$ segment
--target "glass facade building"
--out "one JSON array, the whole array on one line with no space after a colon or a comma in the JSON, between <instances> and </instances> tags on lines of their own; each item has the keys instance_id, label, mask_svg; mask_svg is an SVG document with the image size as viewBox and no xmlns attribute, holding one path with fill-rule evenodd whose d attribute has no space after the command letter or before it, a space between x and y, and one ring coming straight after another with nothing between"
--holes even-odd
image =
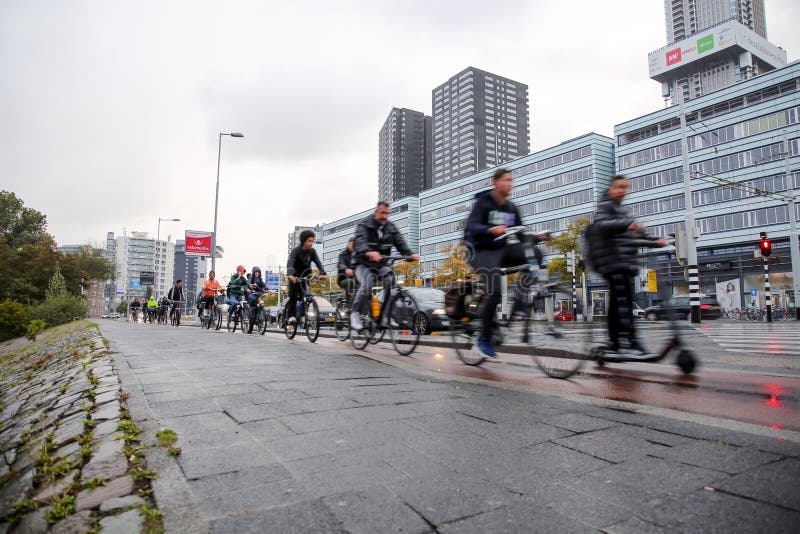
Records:
<instances>
[{"instance_id":1,"label":"glass facade building","mask_svg":"<svg viewBox=\"0 0 800 534\"><path fill-rule=\"evenodd\" d=\"M785 193L790 186L800 188L800 159L797 154L800 134L800 61L687 102L685 106L693 208L700 235L697 245L701 276L701 293L715 294L719 283L731 281L738 291L739 307L763 304L763 269L760 258L755 261L753 251L762 230L774 241L773 254L778 262L771 267L774 305L787 307L793 303L788 245L789 213L786 201L759 195L759 191ZM615 126L617 171L631 178L632 191L627 200L636 215L646 221L651 232L661 236L672 234L685 219L685 201L678 106L672 106ZM682 268L669 253L650 256L650 266L657 269L660 283L657 300L676 293L689 293ZM788 134L789 177L787 182L784 131Z\"/></svg>"}]
</instances>

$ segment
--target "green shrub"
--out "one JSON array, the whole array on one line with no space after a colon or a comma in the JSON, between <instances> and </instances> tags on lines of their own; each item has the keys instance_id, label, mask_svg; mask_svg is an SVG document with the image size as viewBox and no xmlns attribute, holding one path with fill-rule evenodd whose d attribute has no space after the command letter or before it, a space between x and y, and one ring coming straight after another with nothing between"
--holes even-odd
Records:
<instances>
[{"instance_id":1,"label":"green shrub","mask_svg":"<svg viewBox=\"0 0 800 534\"><path fill-rule=\"evenodd\" d=\"M39 319L33 319L28 325L25 335L28 340L34 341L38 335L45 330L47 326L45 322Z\"/></svg>"},{"instance_id":2,"label":"green shrub","mask_svg":"<svg viewBox=\"0 0 800 534\"><path fill-rule=\"evenodd\" d=\"M44 321L50 327L66 323L72 321L74 317L85 318L86 310L81 297L73 295L58 295L33 308L31 315L35 318Z\"/></svg>"},{"instance_id":3,"label":"green shrub","mask_svg":"<svg viewBox=\"0 0 800 534\"><path fill-rule=\"evenodd\" d=\"M0 303L0 341L3 341L24 335L30 321L30 317L27 309L20 302L9 300Z\"/></svg>"}]
</instances>

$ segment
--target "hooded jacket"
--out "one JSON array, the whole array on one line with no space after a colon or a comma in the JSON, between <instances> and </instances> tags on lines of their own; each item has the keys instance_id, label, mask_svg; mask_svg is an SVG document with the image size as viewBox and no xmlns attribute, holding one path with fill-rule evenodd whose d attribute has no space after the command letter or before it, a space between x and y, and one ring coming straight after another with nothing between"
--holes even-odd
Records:
<instances>
[{"instance_id":1,"label":"hooded jacket","mask_svg":"<svg viewBox=\"0 0 800 534\"><path fill-rule=\"evenodd\" d=\"M499 204L492 195L491 190L476 194L472 210L467 218L464 241L471 244L476 251L487 250L501 250L505 245L504 241L495 241L495 237L489 231L491 227L502 225L509 226L522 226L522 220L519 210L513 202L507 199L504 205Z\"/></svg>"},{"instance_id":2,"label":"hooded jacket","mask_svg":"<svg viewBox=\"0 0 800 534\"><path fill-rule=\"evenodd\" d=\"M387 221L384 225L380 226L373 215L369 215L357 225L355 234L354 251L355 263L372 268L380 267L383 263L369 261L366 257L367 253L373 251L379 252L383 256L390 256L393 245L403 256L409 256L413 254L406 243L401 233L391 221Z\"/></svg>"},{"instance_id":3,"label":"hooded jacket","mask_svg":"<svg viewBox=\"0 0 800 534\"><path fill-rule=\"evenodd\" d=\"M267 287L261 275L261 270L254 270L249 278L249 282L251 289L257 292L267 292ZM255 273L259 273L257 277Z\"/></svg>"},{"instance_id":4,"label":"hooded jacket","mask_svg":"<svg viewBox=\"0 0 800 534\"><path fill-rule=\"evenodd\" d=\"M599 202L593 223L587 237L591 242L591 261L593 269L601 275L608 275L618 273L632 275L638 272L640 267L640 259L639 248L643 246L659 247L655 242L659 238L643 233L639 233L628 230L628 226L636 222L629 209L611 198L605 193Z\"/></svg>"},{"instance_id":5,"label":"hooded jacket","mask_svg":"<svg viewBox=\"0 0 800 534\"><path fill-rule=\"evenodd\" d=\"M339 255L337 265L338 274L338 278L341 279L346 277L346 269L354 269L353 256L353 251L349 250L349 248L345 248Z\"/></svg>"}]
</instances>

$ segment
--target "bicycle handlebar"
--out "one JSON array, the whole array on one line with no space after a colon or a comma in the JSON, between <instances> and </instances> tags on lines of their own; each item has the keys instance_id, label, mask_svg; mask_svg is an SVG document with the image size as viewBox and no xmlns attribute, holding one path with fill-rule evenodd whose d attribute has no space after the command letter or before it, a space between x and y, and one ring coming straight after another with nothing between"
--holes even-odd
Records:
<instances>
[{"instance_id":1,"label":"bicycle handlebar","mask_svg":"<svg viewBox=\"0 0 800 534\"><path fill-rule=\"evenodd\" d=\"M381 256L381 261L386 263L390 265L398 261L406 261L411 262L416 261L411 258L411 256L397 255L392 255L388 256Z\"/></svg>"}]
</instances>

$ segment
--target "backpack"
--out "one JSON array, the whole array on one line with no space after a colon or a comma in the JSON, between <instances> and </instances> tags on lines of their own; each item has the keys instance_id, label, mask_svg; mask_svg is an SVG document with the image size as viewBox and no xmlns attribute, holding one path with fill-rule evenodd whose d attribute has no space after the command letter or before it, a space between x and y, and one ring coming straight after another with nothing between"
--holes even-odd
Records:
<instances>
[{"instance_id":1,"label":"backpack","mask_svg":"<svg viewBox=\"0 0 800 534\"><path fill-rule=\"evenodd\" d=\"M581 255L585 264L586 270L594 270L594 266L596 262L598 253L601 248L599 240L601 239L601 235L597 232L597 226L595 222L591 222L586 228L582 236L581 237L579 246Z\"/></svg>"}]
</instances>

